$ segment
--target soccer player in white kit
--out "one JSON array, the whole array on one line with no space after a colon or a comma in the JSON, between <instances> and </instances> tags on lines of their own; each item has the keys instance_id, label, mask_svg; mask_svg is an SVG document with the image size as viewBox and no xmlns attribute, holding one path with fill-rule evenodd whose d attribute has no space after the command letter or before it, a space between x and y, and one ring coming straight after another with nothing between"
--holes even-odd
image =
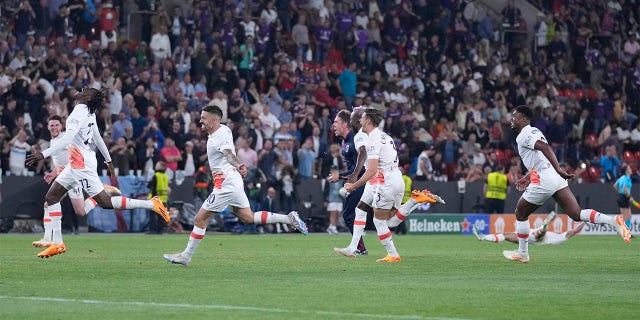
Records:
<instances>
[{"instance_id":1,"label":"soccer player in white kit","mask_svg":"<svg viewBox=\"0 0 640 320\"><path fill-rule=\"evenodd\" d=\"M95 201L91 197L85 200L80 185L68 191L68 195L75 213L80 216L84 216L88 213L87 209L91 210L95 205ZM51 155L52 171L48 173L44 176L44 180L49 184L53 182L57 176L64 168L68 162L69 154L67 149L62 149L58 152ZM45 201L44 208L44 214L43 218L44 234L42 239L31 243L35 247L49 247L52 243L52 223L47 209L48 205ZM49 117L48 124L48 129L51 135L51 138L49 147L53 147L61 140L63 131L62 117L56 115ZM110 195L120 195L120 190L112 186L104 185L105 188Z\"/></svg>"},{"instance_id":2,"label":"soccer player in white kit","mask_svg":"<svg viewBox=\"0 0 640 320\"><path fill-rule=\"evenodd\" d=\"M559 233L548 231L548 224L556 218L556 212L551 212L544 221L542 226L531 230L529 236L529 244L540 245L555 245L563 243L577 234L581 232L586 222L580 222L576 227L564 232ZM472 229L473 233L478 240L497 243L506 241L518 244L517 232L509 232L502 234L485 234L479 233L475 226Z\"/></svg>"},{"instance_id":3,"label":"soccer player in white kit","mask_svg":"<svg viewBox=\"0 0 640 320\"><path fill-rule=\"evenodd\" d=\"M364 165L365 171L368 167L367 156L367 144L369 137L362 129L360 123L366 107L355 107L350 115L350 120L351 126L356 132L353 139L354 146L357 151L357 157L356 166L352 174L346 177L341 177L337 175L330 175L328 178L330 182L334 182L341 178L345 178L349 184L357 181L358 175ZM348 247L342 248L335 247L334 251L339 254L349 257L355 257L362 254L358 247L366 225L367 213L374 209L369 204L364 202L358 198L358 204L354 211L355 216L353 225L352 238L351 242ZM394 205L391 216L386 218L388 227L396 227L410 214L424 202L444 202L441 198L426 191L413 190L411 194L411 198L396 210ZM337 136L346 136L344 127L348 128L345 119L341 118L341 114L348 114L348 112L341 111L336 118L333 126ZM375 185L366 183L362 194L369 194L375 192Z\"/></svg>"},{"instance_id":4,"label":"soccer player in white kit","mask_svg":"<svg viewBox=\"0 0 640 320\"><path fill-rule=\"evenodd\" d=\"M247 167L237 159L232 133L230 128L220 123L223 114L221 109L213 104L203 108L200 121L203 129L208 134L207 147L207 155L213 178L214 188L194 218L194 227L184 251L178 253L162 255L165 260L172 263L188 266L195 251L205 234L207 224L213 216L222 211L230 205L233 209L233 213L245 224L265 224L288 223L305 235L309 234L306 225L294 210L287 215L278 214L266 211L253 212L250 207L248 198L245 192L243 179L247 173Z\"/></svg>"},{"instance_id":5,"label":"soccer player in white kit","mask_svg":"<svg viewBox=\"0 0 640 320\"><path fill-rule=\"evenodd\" d=\"M511 128L519 133L516 139L519 154L528 171L526 175L516 183L516 189L525 191L519 200L515 211L516 217L516 232L518 239L518 250L506 250L502 252L506 259L527 263L530 261L528 247L530 228L528 218L530 214L543 204L551 196L564 210L567 215L575 221L582 221L594 223L606 223L617 229L625 242L630 242L631 235L621 216L612 217L591 209L585 209L581 210L573 194L568 186L567 180L575 176L561 168L554 153L540 130L530 125L530 120L533 116L532 110L526 106L519 106L513 112L511 122Z\"/></svg>"},{"instance_id":6,"label":"soccer player in white kit","mask_svg":"<svg viewBox=\"0 0 640 320\"><path fill-rule=\"evenodd\" d=\"M377 231L378 238L386 249L388 254L377 262L400 262L401 258L396 249L386 220L395 213L394 207L399 209L404 192L404 183L401 172L398 168L398 160L397 153L393 139L378 128L383 116L377 109L367 108L361 118L362 129L368 136L366 148L367 154L367 168L363 176L353 183L346 183L345 188L349 193L367 182L361 202L372 207L374 212L373 221ZM354 236L356 236L356 231L354 227Z\"/></svg>"},{"instance_id":7,"label":"soccer player in white kit","mask_svg":"<svg viewBox=\"0 0 640 320\"><path fill-rule=\"evenodd\" d=\"M168 211L159 198L155 197L150 200L139 200L119 196L111 197L105 192L104 187L97 174L97 161L95 153L92 148L93 143L101 151L113 175L113 167L109 153L97 127L95 114L103 105L104 93L94 88L86 88L75 94L76 104L66 122L66 130L62 138L53 146L42 152L37 152L27 157L27 165L31 165L62 150L67 147L69 154L69 162L56 178L47 193L45 199L52 225L52 245L38 254L38 257L45 258L66 252L66 247L62 239L61 226L61 219L62 215L60 202L67 192L79 186L103 208L108 209L130 209L141 208L153 210L164 218L168 223L169 219ZM94 208L85 206L87 212Z\"/></svg>"}]
</instances>

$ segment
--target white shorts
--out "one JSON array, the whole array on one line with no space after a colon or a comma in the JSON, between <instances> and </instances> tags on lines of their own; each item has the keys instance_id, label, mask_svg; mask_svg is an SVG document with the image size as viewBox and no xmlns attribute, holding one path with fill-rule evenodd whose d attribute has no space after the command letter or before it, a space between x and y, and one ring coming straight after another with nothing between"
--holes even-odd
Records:
<instances>
[{"instance_id":1,"label":"white shorts","mask_svg":"<svg viewBox=\"0 0 640 320\"><path fill-rule=\"evenodd\" d=\"M327 207L327 211L337 211L341 212L343 209L343 203L341 202L330 202Z\"/></svg>"},{"instance_id":2,"label":"white shorts","mask_svg":"<svg viewBox=\"0 0 640 320\"><path fill-rule=\"evenodd\" d=\"M383 209L399 208L404 194L404 180L402 179L402 175L398 169L387 171L382 172L383 183L372 183L370 179L366 186L361 201L372 207L372 208Z\"/></svg>"},{"instance_id":3,"label":"white shorts","mask_svg":"<svg viewBox=\"0 0 640 320\"><path fill-rule=\"evenodd\" d=\"M249 201L245 192L243 180L238 172L235 171L226 176L219 189L214 186L214 187L207 199L202 204L201 208L208 211L218 213L230 206L241 208L246 208L250 207Z\"/></svg>"},{"instance_id":4,"label":"white shorts","mask_svg":"<svg viewBox=\"0 0 640 320\"><path fill-rule=\"evenodd\" d=\"M536 182L532 180L525 190L522 196L529 203L537 205L543 205L546 200L553 196L558 191L568 186L567 181L560 176L553 168L549 168L538 171L539 183L533 183Z\"/></svg>"},{"instance_id":5,"label":"white shorts","mask_svg":"<svg viewBox=\"0 0 640 320\"><path fill-rule=\"evenodd\" d=\"M87 166L81 169L72 169L68 164L54 180L68 190L70 198L83 198L82 191L83 189L91 198L104 190L103 184L100 180L95 167ZM79 191L73 191L76 194L71 193L73 189L77 189ZM79 196L75 196L79 193Z\"/></svg>"},{"instance_id":6,"label":"white shorts","mask_svg":"<svg viewBox=\"0 0 640 320\"><path fill-rule=\"evenodd\" d=\"M84 200L84 197L82 189L78 186L76 187L71 189L69 189L67 195L68 193L69 198L74 199L80 199Z\"/></svg>"},{"instance_id":7,"label":"white shorts","mask_svg":"<svg viewBox=\"0 0 640 320\"><path fill-rule=\"evenodd\" d=\"M368 206L372 206L376 186L371 184L368 181L365 185L360 201L368 205Z\"/></svg>"}]
</instances>

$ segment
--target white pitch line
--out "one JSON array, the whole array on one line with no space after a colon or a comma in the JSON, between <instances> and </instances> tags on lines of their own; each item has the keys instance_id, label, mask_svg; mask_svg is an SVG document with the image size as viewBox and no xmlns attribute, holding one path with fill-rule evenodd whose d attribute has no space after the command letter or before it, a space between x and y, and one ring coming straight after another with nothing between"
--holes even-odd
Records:
<instances>
[{"instance_id":1,"label":"white pitch line","mask_svg":"<svg viewBox=\"0 0 640 320\"><path fill-rule=\"evenodd\" d=\"M277 308L269 308L245 306L225 305L214 305L192 304L146 302L138 301L108 301L84 299L75 299L48 297L0 296L0 299L9 300L22 300L51 302L88 304L99 305L120 305L143 306L173 308L202 309L235 310L244 311L253 311L279 313L295 313L338 316L351 317L373 318L384 319L407 319L430 320L467 320L462 318L436 317L426 317L419 315L395 315L373 314L330 311L296 310Z\"/></svg>"}]
</instances>

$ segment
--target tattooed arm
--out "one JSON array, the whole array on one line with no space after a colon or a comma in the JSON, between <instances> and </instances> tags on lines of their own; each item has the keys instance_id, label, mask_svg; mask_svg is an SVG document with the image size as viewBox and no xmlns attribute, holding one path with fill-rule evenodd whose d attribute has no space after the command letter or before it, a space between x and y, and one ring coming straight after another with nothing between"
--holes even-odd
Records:
<instances>
[{"instance_id":1,"label":"tattooed arm","mask_svg":"<svg viewBox=\"0 0 640 320\"><path fill-rule=\"evenodd\" d=\"M228 162L232 165L237 168L243 178L245 178L247 174L247 170L246 166L242 163L240 161L234 153L229 149L224 149L223 153L226 157Z\"/></svg>"}]
</instances>

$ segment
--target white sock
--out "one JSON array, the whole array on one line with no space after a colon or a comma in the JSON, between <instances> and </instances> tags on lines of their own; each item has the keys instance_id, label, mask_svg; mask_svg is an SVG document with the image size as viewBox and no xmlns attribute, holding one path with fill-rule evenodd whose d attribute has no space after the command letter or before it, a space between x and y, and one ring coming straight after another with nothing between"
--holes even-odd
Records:
<instances>
[{"instance_id":1,"label":"white sock","mask_svg":"<svg viewBox=\"0 0 640 320\"><path fill-rule=\"evenodd\" d=\"M505 240L505 238L504 234L488 234L481 236L481 239L485 241L493 242L497 243L501 242Z\"/></svg>"},{"instance_id":2,"label":"white sock","mask_svg":"<svg viewBox=\"0 0 640 320\"><path fill-rule=\"evenodd\" d=\"M518 239L519 248L518 249L521 257L528 256L528 241L530 230L529 220L523 221L516 221L516 232Z\"/></svg>"},{"instance_id":3,"label":"white sock","mask_svg":"<svg viewBox=\"0 0 640 320\"><path fill-rule=\"evenodd\" d=\"M44 210L43 222L44 232L43 239L48 241L51 242L52 240L52 224L51 219L49 215L48 207L45 207Z\"/></svg>"},{"instance_id":4,"label":"white sock","mask_svg":"<svg viewBox=\"0 0 640 320\"><path fill-rule=\"evenodd\" d=\"M387 222L388 227L396 227L409 216L412 212L418 208L420 204L416 202L416 200L410 197L409 200L400 206L397 210L394 216L388 219Z\"/></svg>"},{"instance_id":5,"label":"white sock","mask_svg":"<svg viewBox=\"0 0 640 320\"><path fill-rule=\"evenodd\" d=\"M580 213L580 220L593 223L600 224L605 223L610 225L614 227L614 230L617 230L618 226L614 218L605 214L596 211L592 209L583 209Z\"/></svg>"},{"instance_id":6,"label":"white sock","mask_svg":"<svg viewBox=\"0 0 640 320\"><path fill-rule=\"evenodd\" d=\"M183 252L183 254L189 257L192 257L196 249L203 238L206 232L206 228L200 228L196 226L194 226L194 227L191 234L190 235L187 246Z\"/></svg>"},{"instance_id":7,"label":"white sock","mask_svg":"<svg viewBox=\"0 0 640 320\"><path fill-rule=\"evenodd\" d=\"M155 204L150 200L145 200L133 199L120 196L115 196L111 198L112 205L114 209L133 209L140 208L152 210Z\"/></svg>"},{"instance_id":8,"label":"white sock","mask_svg":"<svg viewBox=\"0 0 640 320\"><path fill-rule=\"evenodd\" d=\"M359 208L355 208L355 216L353 230L352 238L350 243L348 247L351 251L356 251L359 242L364 232L366 226L367 212Z\"/></svg>"},{"instance_id":9,"label":"white sock","mask_svg":"<svg viewBox=\"0 0 640 320\"><path fill-rule=\"evenodd\" d=\"M389 229L387 225L386 220L381 220L374 217L373 222L376 228L378 237L382 244L386 249L388 254L392 257L397 257L398 253L393 242L392 238L392 234Z\"/></svg>"},{"instance_id":10,"label":"white sock","mask_svg":"<svg viewBox=\"0 0 640 320\"><path fill-rule=\"evenodd\" d=\"M84 206L85 214L89 214L89 212L97 206L97 203L91 196L84 201Z\"/></svg>"},{"instance_id":11,"label":"white sock","mask_svg":"<svg viewBox=\"0 0 640 320\"><path fill-rule=\"evenodd\" d=\"M263 224L268 224L281 223L288 224L290 223L288 215L278 214L266 211L259 211L254 213L254 224L258 225Z\"/></svg>"},{"instance_id":12,"label":"white sock","mask_svg":"<svg viewBox=\"0 0 640 320\"><path fill-rule=\"evenodd\" d=\"M62 240L61 225L61 219L62 215L60 202L50 205L49 204L48 209L49 215L51 219L52 233L52 244L60 244L64 241Z\"/></svg>"}]
</instances>

